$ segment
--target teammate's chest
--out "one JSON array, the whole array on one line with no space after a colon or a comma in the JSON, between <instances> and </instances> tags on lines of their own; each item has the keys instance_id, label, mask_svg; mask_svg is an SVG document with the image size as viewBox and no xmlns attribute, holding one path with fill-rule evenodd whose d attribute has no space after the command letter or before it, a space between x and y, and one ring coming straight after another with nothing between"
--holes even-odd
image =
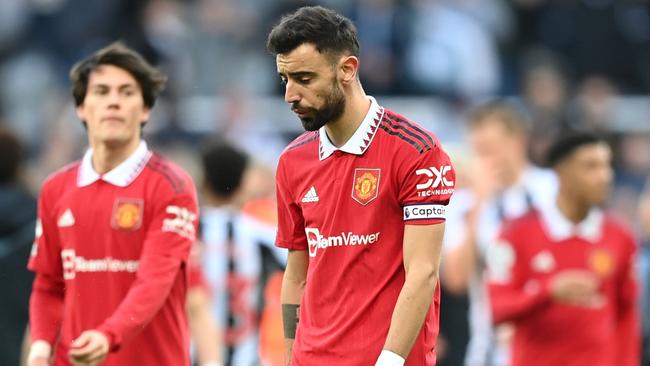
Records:
<instances>
[{"instance_id":1,"label":"teammate's chest","mask_svg":"<svg viewBox=\"0 0 650 366\"><path fill-rule=\"evenodd\" d=\"M148 215L149 203L143 190L137 187L125 188L117 187L101 182L97 182L89 186L69 191L58 201L53 213L62 247L73 247L79 249L83 247L95 248L101 251L107 247L128 246L137 252L142 241Z\"/></svg>"},{"instance_id":2,"label":"teammate's chest","mask_svg":"<svg viewBox=\"0 0 650 366\"><path fill-rule=\"evenodd\" d=\"M575 237L559 242L539 244L532 249L529 254L527 259L529 271L535 275L544 277L568 269L576 269L589 271L604 279L612 277L618 269L622 260L620 251L616 245L609 245L612 243L601 240L596 242L592 242Z\"/></svg>"}]
</instances>

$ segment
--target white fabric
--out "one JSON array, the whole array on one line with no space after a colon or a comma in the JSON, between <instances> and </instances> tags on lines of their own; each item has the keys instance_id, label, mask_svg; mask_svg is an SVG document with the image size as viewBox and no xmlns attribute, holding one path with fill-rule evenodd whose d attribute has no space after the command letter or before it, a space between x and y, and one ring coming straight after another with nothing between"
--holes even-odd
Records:
<instances>
[{"instance_id":1,"label":"white fabric","mask_svg":"<svg viewBox=\"0 0 650 366\"><path fill-rule=\"evenodd\" d=\"M338 150L348 153L358 155L362 155L370 145L374 137L383 114L383 109L376 101L373 97L369 96L371 103L370 107L364 119L355 132L345 144L339 148L333 145L327 136L325 126L321 127L319 131L320 138L319 155L321 162Z\"/></svg>"},{"instance_id":2,"label":"white fabric","mask_svg":"<svg viewBox=\"0 0 650 366\"><path fill-rule=\"evenodd\" d=\"M599 241L602 231L602 224L604 215L601 209L597 208L592 208L586 217L578 224L574 224L561 213L556 203L554 203L540 210L543 224L546 232L551 238L555 242L563 241L572 237L577 236L595 244Z\"/></svg>"},{"instance_id":3,"label":"white fabric","mask_svg":"<svg viewBox=\"0 0 650 366\"><path fill-rule=\"evenodd\" d=\"M202 207L202 239L204 243L203 260L203 272L212 294L213 313L218 323L225 327L227 323L228 310L226 302L228 267L227 234L226 227L228 220L232 220L234 233L235 251L234 256L236 275L238 285L236 291L243 291L239 293L243 315L254 315L259 305L260 285L259 281L262 269L260 245L267 247L281 265L286 266L287 251L274 245L275 240L276 228L260 221L248 215L236 212L228 207L217 208L209 207ZM257 323L252 323L252 328L240 341L235 348L232 362L232 366L251 366L259 363L258 350L258 335Z\"/></svg>"},{"instance_id":4,"label":"white fabric","mask_svg":"<svg viewBox=\"0 0 650 366\"><path fill-rule=\"evenodd\" d=\"M404 358L397 354L387 350L382 350L376 362L375 366L403 366L405 362Z\"/></svg>"},{"instance_id":5,"label":"white fabric","mask_svg":"<svg viewBox=\"0 0 650 366\"><path fill-rule=\"evenodd\" d=\"M92 157L93 149L89 148L84 155L80 165L77 180L77 186L82 187L87 186L95 182L100 179L104 181L119 187L127 187L141 173L152 154L149 150L145 141L141 141L137 149L124 161L110 171L102 175L95 170L92 164Z\"/></svg>"}]
</instances>

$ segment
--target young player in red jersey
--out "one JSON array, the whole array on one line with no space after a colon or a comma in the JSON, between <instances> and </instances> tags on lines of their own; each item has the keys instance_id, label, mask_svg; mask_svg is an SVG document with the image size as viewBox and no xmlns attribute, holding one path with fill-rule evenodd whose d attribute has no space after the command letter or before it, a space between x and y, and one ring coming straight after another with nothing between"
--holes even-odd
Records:
<instances>
[{"instance_id":1,"label":"young player in red jersey","mask_svg":"<svg viewBox=\"0 0 650 366\"><path fill-rule=\"evenodd\" d=\"M53 357L54 365L185 365L189 363L187 323L185 309L188 254L196 232L197 205L195 189L190 177L179 167L150 151L141 137L141 129L148 119L155 100L164 85L165 78L138 54L122 45L114 44L95 53L74 66L71 75L77 114L86 127L90 148L82 159L53 174L45 181L40 192L36 236L28 267L36 273L30 304L30 323L33 342L29 357L29 366L48 365L48 358Z\"/></svg>"},{"instance_id":2,"label":"young player in red jersey","mask_svg":"<svg viewBox=\"0 0 650 366\"><path fill-rule=\"evenodd\" d=\"M635 366L639 365L640 347L639 322L636 300L636 287L633 264L636 245L630 231L597 207L606 200L612 176L610 148L601 138L588 133L573 133L562 137L550 147L548 161L556 170L559 180L559 192L555 203L506 224L500 240L488 250L489 286L494 323L512 321L516 328L512 352L512 365L538 366L549 365L586 366Z\"/></svg>"},{"instance_id":3,"label":"young player in red jersey","mask_svg":"<svg viewBox=\"0 0 650 366\"><path fill-rule=\"evenodd\" d=\"M446 206L454 188L455 175L447 155L436 138L418 125L383 107L365 94L358 78L359 51L355 27L347 18L321 7L304 7L282 19L269 35L267 47L276 57L278 72L286 87L285 98L308 132L299 137L286 148L280 159L277 171L277 189L279 225L276 245L290 249L281 296L285 329L287 365L411 365L416 366L435 365L435 342L438 331L439 298L438 269Z\"/></svg>"}]
</instances>

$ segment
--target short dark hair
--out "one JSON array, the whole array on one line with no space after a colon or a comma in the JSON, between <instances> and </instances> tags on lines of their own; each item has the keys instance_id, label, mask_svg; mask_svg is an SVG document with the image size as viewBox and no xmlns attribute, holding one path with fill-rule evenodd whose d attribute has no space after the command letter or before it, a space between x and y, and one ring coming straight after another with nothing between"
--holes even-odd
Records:
<instances>
[{"instance_id":1,"label":"short dark hair","mask_svg":"<svg viewBox=\"0 0 650 366\"><path fill-rule=\"evenodd\" d=\"M245 153L223 141L215 140L204 144L201 153L201 160L205 183L211 192L222 197L228 198L234 194L240 187L244 173L248 165L248 157Z\"/></svg>"},{"instance_id":2,"label":"short dark hair","mask_svg":"<svg viewBox=\"0 0 650 366\"><path fill-rule=\"evenodd\" d=\"M22 143L14 134L9 131L4 129L0 129L0 184L6 184L14 182L18 180L18 175L23 159L24 151Z\"/></svg>"},{"instance_id":3,"label":"short dark hair","mask_svg":"<svg viewBox=\"0 0 650 366\"><path fill-rule=\"evenodd\" d=\"M607 144L607 140L603 136L590 131L567 131L561 135L556 140L552 142L548 150L546 158L546 162L548 166L553 167L568 157L577 149L585 145L600 144Z\"/></svg>"},{"instance_id":4,"label":"short dark hair","mask_svg":"<svg viewBox=\"0 0 650 366\"><path fill-rule=\"evenodd\" d=\"M305 43L312 43L321 54L339 55L344 54L359 56L359 45L357 37L357 31L352 21L332 10L319 6L308 6L300 8L293 13L284 16L279 23L271 31L267 40L267 50L274 55L288 53Z\"/></svg>"},{"instance_id":5,"label":"short dark hair","mask_svg":"<svg viewBox=\"0 0 650 366\"><path fill-rule=\"evenodd\" d=\"M123 69L131 74L135 78L141 89L145 106L149 108L153 107L158 96L163 90L168 78L147 62L139 53L119 42L115 42L106 47L101 49L84 59L75 64L70 71L70 77L72 85L72 93L77 106L83 104L86 94L88 85L89 75L99 67L103 65L112 65Z\"/></svg>"},{"instance_id":6,"label":"short dark hair","mask_svg":"<svg viewBox=\"0 0 650 366\"><path fill-rule=\"evenodd\" d=\"M509 133L526 135L528 131L530 123L527 117L517 108L510 102L500 99L487 102L476 107L471 110L469 115L468 122L470 129L476 128L482 126L487 121L489 117L495 117L494 120L499 122Z\"/></svg>"}]
</instances>

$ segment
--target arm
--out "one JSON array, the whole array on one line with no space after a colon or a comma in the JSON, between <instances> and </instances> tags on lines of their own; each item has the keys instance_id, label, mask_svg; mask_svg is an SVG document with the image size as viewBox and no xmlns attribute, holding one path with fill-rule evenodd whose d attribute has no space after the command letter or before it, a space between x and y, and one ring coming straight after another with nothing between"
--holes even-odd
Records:
<instances>
[{"instance_id":1,"label":"arm","mask_svg":"<svg viewBox=\"0 0 650 366\"><path fill-rule=\"evenodd\" d=\"M291 360L292 348L298 323L299 309L300 304L304 290L309 262L307 251L303 250L290 250L288 257L287 266L284 274L281 293L281 301L282 307L285 343L285 364L290 366Z\"/></svg>"},{"instance_id":2,"label":"arm","mask_svg":"<svg viewBox=\"0 0 650 366\"><path fill-rule=\"evenodd\" d=\"M406 225L404 232L404 263L406 275L405 282L400 293L392 315L390 326L384 349L399 355L406 359L421 329L425 317L431 305L438 278L438 272L443 234L444 234L444 224L437 224L433 225Z\"/></svg>"},{"instance_id":3,"label":"arm","mask_svg":"<svg viewBox=\"0 0 650 366\"><path fill-rule=\"evenodd\" d=\"M639 365L641 352L641 333L640 326L641 322L639 312L637 298L637 285L634 263L635 259L633 248L630 255L627 259L619 276L618 295L618 319L615 340L618 354L616 358L621 366L634 366ZM635 245L631 240L631 248Z\"/></svg>"},{"instance_id":4,"label":"arm","mask_svg":"<svg viewBox=\"0 0 650 366\"><path fill-rule=\"evenodd\" d=\"M222 358L219 345L222 344L222 338L211 310L210 299L206 289L201 286L194 286L188 291L187 302L187 307L189 326L192 337L195 343L199 365L221 365Z\"/></svg>"},{"instance_id":5,"label":"arm","mask_svg":"<svg viewBox=\"0 0 650 366\"><path fill-rule=\"evenodd\" d=\"M494 324L518 320L533 311L550 303L551 298L548 288L541 284L537 287L531 287L525 291L524 286L526 276L524 272L526 263L517 255L516 246L505 240L500 240L488 246L486 255L487 273L487 283L492 313L492 320Z\"/></svg>"},{"instance_id":6,"label":"arm","mask_svg":"<svg viewBox=\"0 0 650 366\"><path fill-rule=\"evenodd\" d=\"M50 358L52 349L52 345L54 345L58 336L62 321L63 315L64 289L64 284L62 280L42 274L37 274L32 287L32 293L30 299L30 331L32 342L28 358L28 365L39 365Z\"/></svg>"}]
</instances>

